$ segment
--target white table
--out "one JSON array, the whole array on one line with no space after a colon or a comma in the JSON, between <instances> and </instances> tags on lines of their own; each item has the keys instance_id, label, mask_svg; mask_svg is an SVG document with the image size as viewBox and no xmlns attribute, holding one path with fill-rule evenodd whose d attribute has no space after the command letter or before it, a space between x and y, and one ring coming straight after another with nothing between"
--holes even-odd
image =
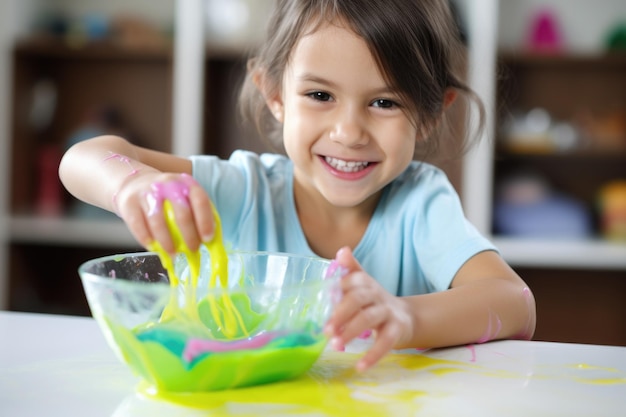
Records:
<instances>
[{"instance_id":1,"label":"white table","mask_svg":"<svg viewBox=\"0 0 626 417\"><path fill-rule=\"evenodd\" d=\"M421 355L414 351L393 354L375 368L363 374L357 374L351 369L357 354L329 352L322 357L310 377L299 380L210 394L207 398L212 410L200 410L140 396L134 391L139 381L112 353L93 318L86 318L7 312L0 312L0 416L22 417L57 416L123 417L128 416L225 416L278 415L338 416L351 415L428 416L626 416L626 347L617 347L535 342L507 341L429 351ZM289 397L289 392L311 392L309 404L285 404L272 398Z\"/></svg>"}]
</instances>

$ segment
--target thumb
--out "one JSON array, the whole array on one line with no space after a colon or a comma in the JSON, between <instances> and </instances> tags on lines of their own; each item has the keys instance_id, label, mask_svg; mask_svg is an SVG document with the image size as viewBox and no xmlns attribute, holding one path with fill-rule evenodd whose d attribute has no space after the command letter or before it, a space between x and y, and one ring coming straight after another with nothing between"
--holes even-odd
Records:
<instances>
[{"instance_id":1,"label":"thumb","mask_svg":"<svg viewBox=\"0 0 626 417\"><path fill-rule=\"evenodd\" d=\"M347 246L346 246L339 249L336 255L335 259L341 267L345 268L348 272L352 272L357 271L363 269L357 260L354 256L351 249Z\"/></svg>"}]
</instances>

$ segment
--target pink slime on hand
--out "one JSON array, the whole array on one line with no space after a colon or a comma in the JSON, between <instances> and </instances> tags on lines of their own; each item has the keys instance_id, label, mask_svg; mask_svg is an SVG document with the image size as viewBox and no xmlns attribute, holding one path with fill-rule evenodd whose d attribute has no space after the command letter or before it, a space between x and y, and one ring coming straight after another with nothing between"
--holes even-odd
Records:
<instances>
[{"instance_id":1,"label":"pink slime on hand","mask_svg":"<svg viewBox=\"0 0 626 417\"><path fill-rule=\"evenodd\" d=\"M333 259L330 264L325 275L325 278L329 278L339 271L339 274L342 278L348 274L349 270L341 265L336 259ZM362 332L358 337L360 339L367 339L371 337L373 333L373 330L369 329ZM338 303L341 299L341 292L337 293L333 293L332 295L334 303ZM345 346L334 345L336 351L345 351Z\"/></svg>"},{"instance_id":2,"label":"pink slime on hand","mask_svg":"<svg viewBox=\"0 0 626 417\"><path fill-rule=\"evenodd\" d=\"M163 202L167 200L180 205L189 206L188 198L191 186L196 184L195 180L189 175L184 173L180 175L180 179L176 180L159 183L153 183L151 186L152 191L147 196L149 207L148 215L153 215L160 212L163 206Z\"/></svg>"}]
</instances>

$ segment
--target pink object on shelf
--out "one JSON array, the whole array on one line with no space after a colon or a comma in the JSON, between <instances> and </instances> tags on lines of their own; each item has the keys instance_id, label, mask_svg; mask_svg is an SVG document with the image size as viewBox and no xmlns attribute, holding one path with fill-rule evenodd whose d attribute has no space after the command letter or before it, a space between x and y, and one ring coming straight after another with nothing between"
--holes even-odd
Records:
<instances>
[{"instance_id":1,"label":"pink object on shelf","mask_svg":"<svg viewBox=\"0 0 626 417\"><path fill-rule=\"evenodd\" d=\"M549 10L540 10L532 19L528 41L528 49L534 52L560 52L563 48L563 41L561 32L556 14Z\"/></svg>"}]
</instances>

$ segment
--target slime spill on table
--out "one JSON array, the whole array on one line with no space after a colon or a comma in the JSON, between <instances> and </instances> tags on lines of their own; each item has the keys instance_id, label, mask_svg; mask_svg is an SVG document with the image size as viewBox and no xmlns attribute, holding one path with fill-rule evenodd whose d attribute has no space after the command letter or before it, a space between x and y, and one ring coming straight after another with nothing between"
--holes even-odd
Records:
<instances>
[{"instance_id":1,"label":"slime spill on table","mask_svg":"<svg viewBox=\"0 0 626 417\"><path fill-rule=\"evenodd\" d=\"M158 254L163 266L167 271L172 289L170 299L159 320L131 329L107 320L108 326L125 362L157 392L200 392L247 386L296 377L308 370L321 354L327 341L321 332L303 328L301 332L271 331L255 330L266 318L266 314L254 311L249 298L244 292L228 294L228 256L222 241L221 223L217 211L213 208L215 223L214 239L206 245L210 258L209 294L198 301L198 278L201 273L201 251L190 251L185 244L181 233L176 224L171 201L164 200L163 208L177 251L186 257L189 270L185 281L176 275L174 260L157 242L150 249ZM182 285L184 289L184 304L180 307L177 287ZM218 282L223 292L211 292L217 289Z\"/></svg>"},{"instance_id":2,"label":"slime spill on table","mask_svg":"<svg viewBox=\"0 0 626 417\"><path fill-rule=\"evenodd\" d=\"M165 400L182 407L180 415L221 417L271 415L292 415L333 417L354 416L364 417L442 415L462 415L468 409L479 415L532 415L550 403L532 402L527 399L542 391L542 387L550 387L555 379L559 379L559 388L547 395L562 395L570 402L571 388L580 393L578 384L625 386L624 370L586 365L536 365L534 355L524 356L523 352L512 356L504 355L496 348L487 348L483 345L477 362L471 360L471 355L460 348L447 349L444 357L437 357L437 351L422 354L393 352L385 356L376 366L364 373L357 372L354 366L362 354L327 351L304 376L294 381L222 391L187 394L168 393L157 395L145 384L140 385L139 392L143 398ZM596 390L599 399L620 401ZM583 396L582 403L594 404L594 396ZM584 410L580 415L595 415ZM456 408L453 404L461 404L462 408ZM505 409L498 407L499 403L504 404ZM191 409L198 412L185 412Z\"/></svg>"}]
</instances>

